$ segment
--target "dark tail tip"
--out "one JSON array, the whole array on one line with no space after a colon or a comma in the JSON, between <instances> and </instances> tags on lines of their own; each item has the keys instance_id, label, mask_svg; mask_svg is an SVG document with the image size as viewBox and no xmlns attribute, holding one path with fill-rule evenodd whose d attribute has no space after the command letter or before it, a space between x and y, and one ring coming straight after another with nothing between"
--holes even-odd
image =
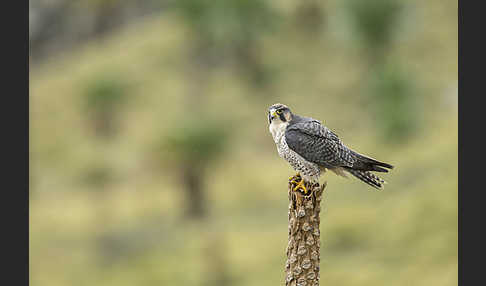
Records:
<instances>
[{"instance_id":1,"label":"dark tail tip","mask_svg":"<svg viewBox=\"0 0 486 286\"><path fill-rule=\"evenodd\" d=\"M372 163L374 165L384 167L389 169L393 169L394 167L394 166L387 163L381 162L373 159L369 159L369 163Z\"/></svg>"},{"instance_id":2,"label":"dark tail tip","mask_svg":"<svg viewBox=\"0 0 486 286\"><path fill-rule=\"evenodd\" d=\"M394 167L395 166L386 163L380 162L381 164L379 165L385 167L389 169L393 169Z\"/></svg>"},{"instance_id":3,"label":"dark tail tip","mask_svg":"<svg viewBox=\"0 0 486 286\"><path fill-rule=\"evenodd\" d=\"M385 170L383 169L375 166L380 166L385 168L392 169L394 168L394 166L390 164L382 162L366 156L359 154L358 153L358 158L362 160L363 162L368 164L373 165L373 167L377 168L381 170ZM374 170L377 171L379 170Z\"/></svg>"},{"instance_id":4,"label":"dark tail tip","mask_svg":"<svg viewBox=\"0 0 486 286\"><path fill-rule=\"evenodd\" d=\"M386 173L390 171L384 168L379 167L375 165L372 166L372 171L382 172Z\"/></svg>"}]
</instances>

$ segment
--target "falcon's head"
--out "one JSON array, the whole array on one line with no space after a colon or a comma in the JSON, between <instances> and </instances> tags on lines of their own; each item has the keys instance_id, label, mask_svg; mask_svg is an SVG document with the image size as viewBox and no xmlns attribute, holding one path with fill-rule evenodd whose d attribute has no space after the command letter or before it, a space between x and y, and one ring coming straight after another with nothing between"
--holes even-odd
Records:
<instances>
[{"instance_id":1,"label":"falcon's head","mask_svg":"<svg viewBox=\"0 0 486 286\"><path fill-rule=\"evenodd\" d=\"M276 103L269 107L268 112L268 116L269 124L276 123L282 123L289 122L292 118L292 113L289 108L285 105L284 104Z\"/></svg>"}]
</instances>

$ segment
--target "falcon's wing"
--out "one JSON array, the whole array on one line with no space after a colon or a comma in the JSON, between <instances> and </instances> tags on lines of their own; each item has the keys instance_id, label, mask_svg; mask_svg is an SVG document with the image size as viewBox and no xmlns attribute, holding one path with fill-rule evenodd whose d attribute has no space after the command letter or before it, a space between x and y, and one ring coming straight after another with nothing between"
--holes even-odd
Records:
<instances>
[{"instance_id":1,"label":"falcon's wing","mask_svg":"<svg viewBox=\"0 0 486 286\"><path fill-rule=\"evenodd\" d=\"M315 120L311 120L309 121L301 122L290 125L287 128L285 134L286 141L290 149L297 153L308 161L315 163L321 166L330 167L352 167L356 159L354 152L347 148L341 141L336 134Z\"/></svg>"}]
</instances>

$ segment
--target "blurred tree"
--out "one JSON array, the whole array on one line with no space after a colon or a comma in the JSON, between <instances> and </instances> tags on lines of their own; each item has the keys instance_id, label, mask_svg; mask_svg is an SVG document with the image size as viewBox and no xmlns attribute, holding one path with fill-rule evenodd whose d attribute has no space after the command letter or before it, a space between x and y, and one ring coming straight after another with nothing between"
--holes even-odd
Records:
<instances>
[{"instance_id":1,"label":"blurred tree","mask_svg":"<svg viewBox=\"0 0 486 286\"><path fill-rule=\"evenodd\" d=\"M187 205L186 214L192 218L203 218L206 214L204 191L204 181L207 169L212 162L216 161L223 152L226 146L229 133L226 127L221 125L217 120L208 119L203 117L194 117L178 124L174 129L170 130L168 135L164 134L161 141L156 145L156 152L160 157L160 161L170 165L169 169L173 170L178 173L186 191Z\"/></svg>"},{"instance_id":2,"label":"blurred tree","mask_svg":"<svg viewBox=\"0 0 486 286\"><path fill-rule=\"evenodd\" d=\"M348 0L347 5L351 20L367 59L370 71L363 80L363 86L368 88L367 93L373 99L376 116L375 120L387 141L399 142L409 136L416 130L420 116L420 110L417 104L418 99L416 90L414 90L414 82L409 75L399 71L392 58L387 57L399 20L401 14L404 8L403 4L398 0L370 0L366 1L356 0Z\"/></svg>"},{"instance_id":3,"label":"blurred tree","mask_svg":"<svg viewBox=\"0 0 486 286\"><path fill-rule=\"evenodd\" d=\"M399 0L369 0L365 1L359 0L348 0L346 7L351 17L351 21L355 30L358 34L358 38L364 46L372 63L380 62L391 41L400 13L402 10L402 6Z\"/></svg>"},{"instance_id":4,"label":"blurred tree","mask_svg":"<svg viewBox=\"0 0 486 286\"><path fill-rule=\"evenodd\" d=\"M276 27L277 15L265 0L180 0L174 2L174 7L183 20L194 33L190 36L193 43L191 64L200 65L201 72L206 73L212 68L223 63L236 63L236 69L241 71L243 76L256 86L262 86L266 84L268 79L265 63L260 56L259 50L261 45L260 40L263 35Z\"/></svg>"},{"instance_id":5,"label":"blurred tree","mask_svg":"<svg viewBox=\"0 0 486 286\"><path fill-rule=\"evenodd\" d=\"M113 176L114 170L105 162L101 161L97 161L89 165L82 173L80 179L82 183L89 187L93 190L101 192L106 190L106 187L114 180Z\"/></svg>"},{"instance_id":6,"label":"blurred tree","mask_svg":"<svg viewBox=\"0 0 486 286\"><path fill-rule=\"evenodd\" d=\"M104 138L110 138L115 134L117 126L116 125L116 119L119 108L127 102L127 93L128 85L123 82L122 79L114 75L102 75L91 80L86 85L82 97L84 104L85 111L91 116L93 127L97 135Z\"/></svg>"},{"instance_id":7,"label":"blurred tree","mask_svg":"<svg viewBox=\"0 0 486 286\"><path fill-rule=\"evenodd\" d=\"M375 118L377 123L381 128L383 136L389 141L400 142L417 131L422 111L418 102L419 97L414 86L414 82L407 73L402 72L395 65L387 65L381 66L373 73L369 89L369 95L373 100L374 104L377 108L376 113L377 117Z\"/></svg>"},{"instance_id":8,"label":"blurred tree","mask_svg":"<svg viewBox=\"0 0 486 286\"><path fill-rule=\"evenodd\" d=\"M325 22L325 12L322 6L322 1L314 0L299 0L294 16L297 24L305 34L312 36L316 34L321 31L324 26Z\"/></svg>"}]
</instances>

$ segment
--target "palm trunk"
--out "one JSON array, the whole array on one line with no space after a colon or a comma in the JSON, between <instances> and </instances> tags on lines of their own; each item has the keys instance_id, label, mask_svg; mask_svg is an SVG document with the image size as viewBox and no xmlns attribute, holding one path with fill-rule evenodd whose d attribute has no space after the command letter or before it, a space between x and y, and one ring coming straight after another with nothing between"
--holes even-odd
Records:
<instances>
[{"instance_id":1,"label":"palm trunk","mask_svg":"<svg viewBox=\"0 0 486 286\"><path fill-rule=\"evenodd\" d=\"M320 224L320 204L326 183L321 186L318 183L314 184L306 184L307 189L311 192L308 196L304 195L298 191L293 191L294 183L289 181L289 189L288 193L289 199L289 210L288 214L289 224L289 240L286 252L287 254L287 260L285 268L286 274L285 282L287 286L296 286L300 285L315 286L319 286L319 282L320 276L319 272L320 252L320 232L319 228Z\"/></svg>"}]
</instances>

